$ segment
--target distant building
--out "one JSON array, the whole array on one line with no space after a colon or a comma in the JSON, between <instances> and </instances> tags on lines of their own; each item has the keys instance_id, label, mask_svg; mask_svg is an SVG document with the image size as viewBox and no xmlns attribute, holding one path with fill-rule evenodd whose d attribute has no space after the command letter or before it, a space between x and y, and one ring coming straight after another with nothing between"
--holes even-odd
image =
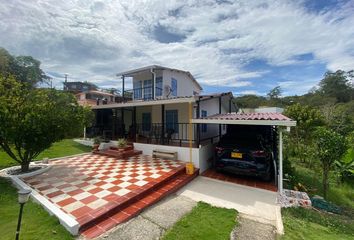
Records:
<instances>
[{"instance_id":1,"label":"distant building","mask_svg":"<svg viewBox=\"0 0 354 240\"><path fill-rule=\"evenodd\" d=\"M89 91L82 92L75 94L76 97L78 102L80 105L89 106L93 106L101 104L110 104L114 103L118 101L120 96L115 95L110 93L104 92L102 91L93 90Z\"/></svg>"},{"instance_id":2,"label":"distant building","mask_svg":"<svg viewBox=\"0 0 354 240\"><path fill-rule=\"evenodd\" d=\"M91 83L87 82L64 82L63 85L63 90L69 91L75 93L85 92L95 90L97 90L97 86Z\"/></svg>"},{"instance_id":3,"label":"distant building","mask_svg":"<svg viewBox=\"0 0 354 240\"><path fill-rule=\"evenodd\" d=\"M275 107L271 107L261 106L263 107L253 108L244 108L240 109L240 112L245 113L283 113L284 111L284 109L283 108Z\"/></svg>"}]
</instances>

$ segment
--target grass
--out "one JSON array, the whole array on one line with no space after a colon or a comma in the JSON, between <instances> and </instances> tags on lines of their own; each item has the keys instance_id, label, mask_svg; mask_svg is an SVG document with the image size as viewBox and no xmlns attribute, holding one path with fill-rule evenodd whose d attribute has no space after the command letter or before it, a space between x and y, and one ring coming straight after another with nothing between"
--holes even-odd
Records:
<instances>
[{"instance_id":1,"label":"grass","mask_svg":"<svg viewBox=\"0 0 354 240\"><path fill-rule=\"evenodd\" d=\"M214 207L208 204L201 202L199 202L197 206L193 208L193 210L176 223L171 229L167 231L162 240L194 240L198 239L209 240L225 240L230 238L230 234L236 223L236 218L237 214L236 210L221 208Z\"/></svg>"},{"instance_id":2,"label":"grass","mask_svg":"<svg viewBox=\"0 0 354 240\"><path fill-rule=\"evenodd\" d=\"M314 240L334 240L338 239L345 240L354 239L354 221L352 218L341 215L339 215L324 213L309 209L299 208L289 208L285 209L282 209L282 213L285 233L285 235L281 237L281 240L313 239Z\"/></svg>"},{"instance_id":3,"label":"grass","mask_svg":"<svg viewBox=\"0 0 354 240\"><path fill-rule=\"evenodd\" d=\"M55 217L51 216L39 205L31 201L29 201L24 207L21 229L20 234L20 239L40 240L38 239L65 240L74 239L59 223L59 222ZM1 191L0 198L0 227L1 239L5 240L10 239L14 239L15 235L19 210L19 206L17 202L17 190L6 180L0 177L0 187Z\"/></svg>"},{"instance_id":4,"label":"grass","mask_svg":"<svg viewBox=\"0 0 354 240\"><path fill-rule=\"evenodd\" d=\"M60 157L77 154L81 153L88 152L92 149L91 148L77 143L71 139L67 139L53 144L52 147L42 152L36 159L37 160L41 160L44 158L53 158ZM16 161L12 160L4 151L0 150L0 169L6 168L12 166L19 165Z\"/></svg>"}]
</instances>

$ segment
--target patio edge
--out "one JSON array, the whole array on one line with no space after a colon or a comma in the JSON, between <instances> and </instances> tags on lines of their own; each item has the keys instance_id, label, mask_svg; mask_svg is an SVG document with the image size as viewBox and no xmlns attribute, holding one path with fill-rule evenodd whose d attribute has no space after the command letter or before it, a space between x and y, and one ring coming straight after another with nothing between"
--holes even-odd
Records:
<instances>
[{"instance_id":1,"label":"patio edge","mask_svg":"<svg viewBox=\"0 0 354 240\"><path fill-rule=\"evenodd\" d=\"M43 206L46 211L51 215L52 215L56 216L59 220L60 224L64 226L71 234L75 236L79 234L79 224L76 220L72 218L45 198L42 196L36 191L24 183L22 180L15 176L10 176L10 178L17 188L31 189L32 190L31 195L32 199L36 202Z\"/></svg>"}]
</instances>

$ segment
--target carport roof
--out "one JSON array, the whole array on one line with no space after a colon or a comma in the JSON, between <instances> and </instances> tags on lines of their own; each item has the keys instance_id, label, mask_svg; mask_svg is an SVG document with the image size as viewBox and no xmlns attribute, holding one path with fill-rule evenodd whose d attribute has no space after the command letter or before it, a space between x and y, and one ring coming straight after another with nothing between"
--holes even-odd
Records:
<instances>
[{"instance_id":1,"label":"carport roof","mask_svg":"<svg viewBox=\"0 0 354 240\"><path fill-rule=\"evenodd\" d=\"M222 114L217 114L197 119L192 119L192 123L216 124L227 124L248 125L258 125L281 126L296 126L296 121L293 120L279 113L226 113Z\"/></svg>"}]
</instances>

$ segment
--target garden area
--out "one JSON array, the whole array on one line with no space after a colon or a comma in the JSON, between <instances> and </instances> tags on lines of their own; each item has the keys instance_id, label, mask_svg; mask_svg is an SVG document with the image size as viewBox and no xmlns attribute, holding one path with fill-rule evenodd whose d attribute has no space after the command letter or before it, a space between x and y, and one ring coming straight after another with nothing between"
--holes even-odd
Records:
<instances>
[{"instance_id":1,"label":"garden area","mask_svg":"<svg viewBox=\"0 0 354 240\"><path fill-rule=\"evenodd\" d=\"M48 214L41 206L31 201L29 201L24 208L22 227L20 235L21 239L34 239L32 240L48 239L59 240L74 239L59 222L57 218ZM18 217L19 209L19 205L17 201L18 194L17 193L17 189L7 180L3 178L0 178L0 187L1 191L0 198L0 225L1 239L7 240L8 239L14 239ZM77 143L70 139L66 139L59 142L54 143L52 147L42 152L36 159L41 160L44 158L54 158L83 153L91 151L91 148ZM13 160L4 152L0 150L0 169L6 168L18 164Z\"/></svg>"}]
</instances>

